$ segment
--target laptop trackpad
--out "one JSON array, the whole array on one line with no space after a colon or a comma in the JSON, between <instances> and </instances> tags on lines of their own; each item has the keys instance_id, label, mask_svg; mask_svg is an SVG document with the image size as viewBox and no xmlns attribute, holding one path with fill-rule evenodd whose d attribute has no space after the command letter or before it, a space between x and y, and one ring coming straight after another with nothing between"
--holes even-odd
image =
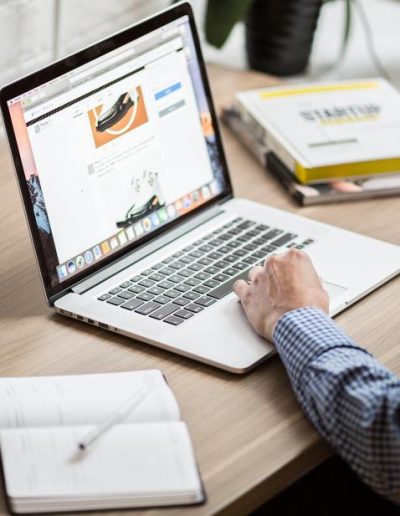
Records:
<instances>
[{"instance_id":1,"label":"laptop trackpad","mask_svg":"<svg viewBox=\"0 0 400 516\"><path fill-rule=\"evenodd\" d=\"M332 300L346 292L348 289L342 286L337 285L326 281L323 281L323 285L327 292L328 292L330 300Z\"/></svg>"}]
</instances>

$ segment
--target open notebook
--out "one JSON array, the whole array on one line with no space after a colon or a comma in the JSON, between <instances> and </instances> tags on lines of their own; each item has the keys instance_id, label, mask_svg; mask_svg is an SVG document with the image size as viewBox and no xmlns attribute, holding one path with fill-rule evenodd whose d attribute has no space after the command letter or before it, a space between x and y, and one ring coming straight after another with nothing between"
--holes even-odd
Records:
<instances>
[{"instance_id":1,"label":"open notebook","mask_svg":"<svg viewBox=\"0 0 400 516\"><path fill-rule=\"evenodd\" d=\"M26 378L0 378L0 443L6 489L13 512L42 512L153 506L199 503L205 499L187 427L180 419L179 406L160 371L143 371L90 375ZM127 413L123 421L114 425L83 451L79 449L79 442L96 426L106 420L115 409L143 388L147 392L142 401Z\"/></svg>"}]
</instances>

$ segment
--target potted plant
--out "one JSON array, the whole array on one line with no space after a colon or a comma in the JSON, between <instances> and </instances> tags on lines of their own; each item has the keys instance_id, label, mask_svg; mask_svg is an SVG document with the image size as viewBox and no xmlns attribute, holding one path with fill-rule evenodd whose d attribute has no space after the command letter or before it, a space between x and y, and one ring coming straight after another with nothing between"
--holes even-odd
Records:
<instances>
[{"instance_id":1,"label":"potted plant","mask_svg":"<svg viewBox=\"0 0 400 516\"><path fill-rule=\"evenodd\" d=\"M301 73L307 65L320 10L323 3L331 0L208 0L205 21L205 32L207 41L218 48L222 47L235 24L244 19L246 36L246 50L250 67L269 73L282 76ZM349 34L351 0L345 0L346 17L343 42L345 46Z\"/></svg>"}]
</instances>

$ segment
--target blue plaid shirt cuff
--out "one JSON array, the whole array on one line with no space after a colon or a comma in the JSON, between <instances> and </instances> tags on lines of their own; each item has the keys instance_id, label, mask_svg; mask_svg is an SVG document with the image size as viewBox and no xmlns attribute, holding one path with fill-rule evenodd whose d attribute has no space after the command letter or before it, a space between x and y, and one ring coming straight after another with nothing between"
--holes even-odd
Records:
<instances>
[{"instance_id":1,"label":"blue plaid shirt cuff","mask_svg":"<svg viewBox=\"0 0 400 516\"><path fill-rule=\"evenodd\" d=\"M356 349L363 352L367 355L370 354L358 346L334 324L331 318L319 309L312 307L307 307L288 312L279 320L274 330L273 339L278 352L294 385L298 385L298 383L301 379L302 374L310 363L323 353L338 348Z\"/></svg>"}]
</instances>

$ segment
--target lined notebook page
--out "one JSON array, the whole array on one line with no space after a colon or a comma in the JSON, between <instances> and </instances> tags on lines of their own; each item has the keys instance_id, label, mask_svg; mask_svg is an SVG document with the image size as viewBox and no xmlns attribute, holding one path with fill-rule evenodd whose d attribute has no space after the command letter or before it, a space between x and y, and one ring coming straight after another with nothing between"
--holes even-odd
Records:
<instances>
[{"instance_id":1,"label":"lined notebook page","mask_svg":"<svg viewBox=\"0 0 400 516\"><path fill-rule=\"evenodd\" d=\"M50 503L64 499L67 506L67 500L86 500L89 507L101 507L100 501L114 497L113 506L142 504L155 503L159 497L189 496L189 501L198 499L201 487L190 439L185 422L159 423L126 424L113 427L84 452L77 451L77 443L92 427L63 427L3 430L0 435L7 493L14 500L26 498L31 503L35 500L49 498ZM121 500L116 505L116 498Z\"/></svg>"},{"instance_id":2,"label":"lined notebook page","mask_svg":"<svg viewBox=\"0 0 400 516\"><path fill-rule=\"evenodd\" d=\"M143 386L148 392L144 400L128 416L126 421L136 422L153 421L172 421L180 419L179 407L161 372L156 370L101 374L45 377L0 378L0 428L30 427L96 424L101 422L126 401Z\"/></svg>"}]
</instances>

